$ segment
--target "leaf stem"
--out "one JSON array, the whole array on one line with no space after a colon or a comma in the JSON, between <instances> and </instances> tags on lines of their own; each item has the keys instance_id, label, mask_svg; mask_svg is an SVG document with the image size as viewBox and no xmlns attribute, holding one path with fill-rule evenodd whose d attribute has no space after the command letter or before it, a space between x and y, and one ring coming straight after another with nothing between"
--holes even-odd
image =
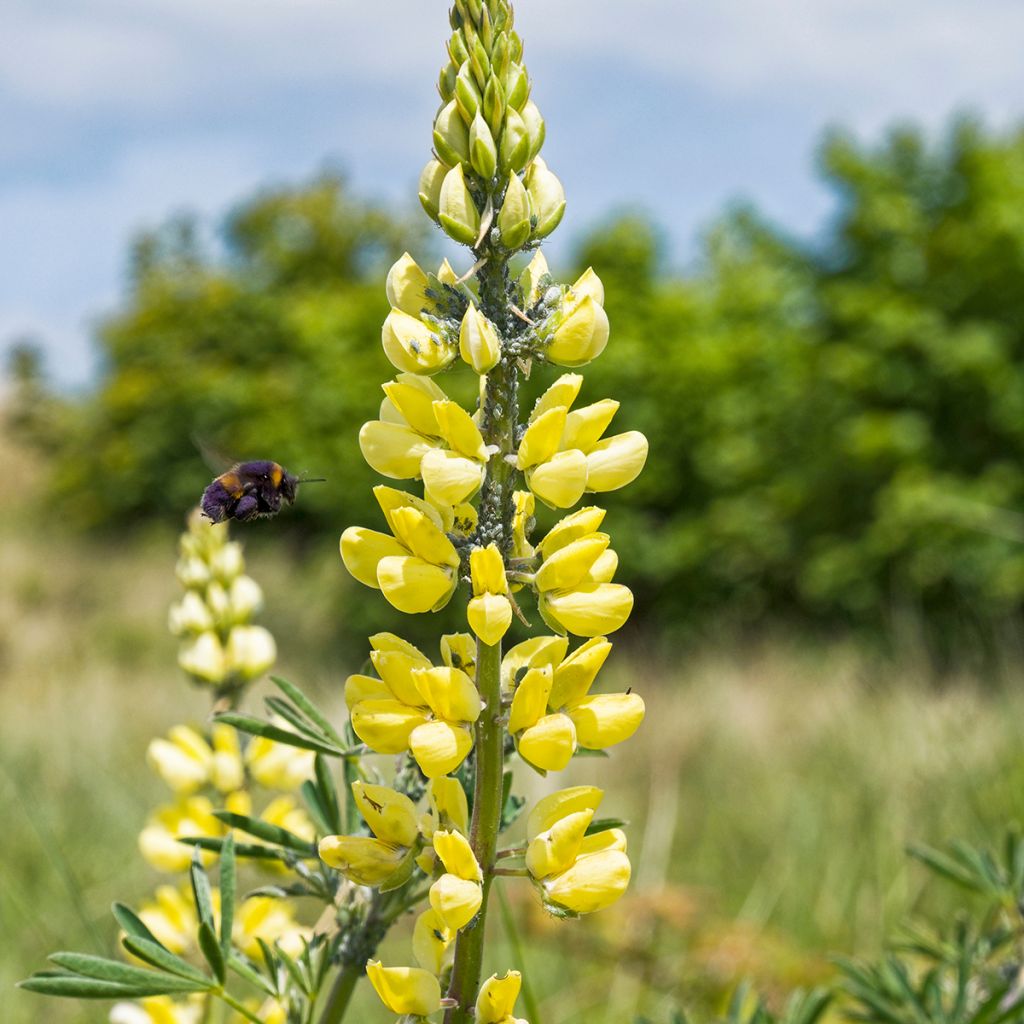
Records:
<instances>
[{"instance_id":1,"label":"leaf stem","mask_svg":"<svg viewBox=\"0 0 1024 1024\"><path fill-rule=\"evenodd\" d=\"M320 1017L319 1024L338 1024L344 1017L362 971L359 967L353 964L344 964L335 979L323 1011Z\"/></svg>"}]
</instances>

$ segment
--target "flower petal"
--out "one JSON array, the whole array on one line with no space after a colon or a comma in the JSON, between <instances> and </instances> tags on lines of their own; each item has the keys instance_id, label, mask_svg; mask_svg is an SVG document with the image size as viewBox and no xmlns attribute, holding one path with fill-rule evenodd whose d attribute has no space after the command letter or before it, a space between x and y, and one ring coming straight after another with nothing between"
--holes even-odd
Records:
<instances>
[{"instance_id":1,"label":"flower petal","mask_svg":"<svg viewBox=\"0 0 1024 1024\"><path fill-rule=\"evenodd\" d=\"M582 582L593 565L609 546L610 537L603 533L594 533L569 543L546 558L535 578L536 586L541 592L574 588Z\"/></svg>"},{"instance_id":2,"label":"flower petal","mask_svg":"<svg viewBox=\"0 0 1024 1024\"><path fill-rule=\"evenodd\" d=\"M524 433L519 445L517 456L517 467L522 470L526 469L548 460L557 452L566 420L566 408L557 406L543 413L531 422Z\"/></svg>"},{"instance_id":3,"label":"flower petal","mask_svg":"<svg viewBox=\"0 0 1024 1024\"><path fill-rule=\"evenodd\" d=\"M456 769L465 759L473 745L473 737L468 729L442 721L432 721L415 727L409 737L409 748L423 773L429 779L448 774Z\"/></svg>"},{"instance_id":4,"label":"flower petal","mask_svg":"<svg viewBox=\"0 0 1024 1024\"><path fill-rule=\"evenodd\" d=\"M539 880L564 871L572 865L578 856L586 831L592 821L594 813L593 809L582 809L558 819L544 832L530 840L525 857L526 865L532 876Z\"/></svg>"},{"instance_id":5,"label":"flower petal","mask_svg":"<svg viewBox=\"0 0 1024 1024\"><path fill-rule=\"evenodd\" d=\"M606 516L606 511L594 505L580 509L561 519L546 535L537 546L546 559L556 551L575 540L596 532Z\"/></svg>"},{"instance_id":6,"label":"flower petal","mask_svg":"<svg viewBox=\"0 0 1024 1024\"><path fill-rule=\"evenodd\" d=\"M590 637L614 632L626 622L633 607L633 596L630 590L622 584L603 583L566 591L558 591L542 594L538 607L546 621L552 620L574 635Z\"/></svg>"},{"instance_id":7,"label":"flower petal","mask_svg":"<svg viewBox=\"0 0 1024 1024\"><path fill-rule=\"evenodd\" d=\"M455 451L434 448L425 452L415 475L422 476L426 490L434 499L449 505L461 504L474 495L482 484L485 470L483 464L468 458Z\"/></svg>"},{"instance_id":8,"label":"flower petal","mask_svg":"<svg viewBox=\"0 0 1024 1024\"><path fill-rule=\"evenodd\" d=\"M600 439L610 424L621 403L612 399L605 399L573 411L568 414L562 441L562 448L578 448L588 453Z\"/></svg>"},{"instance_id":9,"label":"flower petal","mask_svg":"<svg viewBox=\"0 0 1024 1024\"><path fill-rule=\"evenodd\" d=\"M514 734L535 725L546 712L549 696L552 686L552 671L549 665L527 670L515 690L510 711L508 730Z\"/></svg>"},{"instance_id":10,"label":"flower petal","mask_svg":"<svg viewBox=\"0 0 1024 1024\"><path fill-rule=\"evenodd\" d=\"M644 467L648 453L648 441L640 431L630 431L599 442L587 452L588 473L587 478L587 489L591 491L607 492L619 489L634 481Z\"/></svg>"},{"instance_id":11,"label":"flower petal","mask_svg":"<svg viewBox=\"0 0 1024 1024\"><path fill-rule=\"evenodd\" d=\"M392 875L405 857L405 850L375 838L363 836L337 836L323 837L318 848L321 859L331 867L336 869L358 885L376 886Z\"/></svg>"},{"instance_id":12,"label":"flower petal","mask_svg":"<svg viewBox=\"0 0 1024 1024\"><path fill-rule=\"evenodd\" d=\"M603 749L624 741L633 735L643 720L645 708L642 698L636 693L623 694L600 694L587 697L570 708L568 712L574 723L580 745L589 749Z\"/></svg>"},{"instance_id":13,"label":"flower petal","mask_svg":"<svg viewBox=\"0 0 1024 1024\"><path fill-rule=\"evenodd\" d=\"M377 567L382 558L407 554L406 549L393 537L387 534L361 527L348 527L341 536L340 545L341 556L347 570L358 582L378 590Z\"/></svg>"},{"instance_id":14,"label":"flower petal","mask_svg":"<svg viewBox=\"0 0 1024 1024\"><path fill-rule=\"evenodd\" d=\"M605 637L595 637L580 646L556 668L549 702L551 709L558 709L583 699L589 691L599 671L605 662L612 648L611 644Z\"/></svg>"},{"instance_id":15,"label":"flower petal","mask_svg":"<svg viewBox=\"0 0 1024 1024\"><path fill-rule=\"evenodd\" d=\"M436 1012L440 1007L441 994L440 985L434 974L420 968L404 967L384 968L379 961L370 960L366 968L367 976L384 1005L394 1013L416 1016L427 1016Z\"/></svg>"},{"instance_id":16,"label":"flower petal","mask_svg":"<svg viewBox=\"0 0 1024 1024\"><path fill-rule=\"evenodd\" d=\"M542 833L548 831L559 819L582 810L596 811L603 798L603 792L600 788L592 786L574 786L557 791L537 801L527 820L527 836L531 840Z\"/></svg>"},{"instance_id":17,"label":"flower petal","mask_svg":"<svg viewBox=\"0 0 1024 1024\"><path fill-rule=\"evenodd\" d=\"M351 788L356 805L375 836L383 841L407 848L412 846L418 834L416 807L409 797L389 787L354 781Z\"/></svg>"},{"instance_id":18,"label":"flower petal","mask_svg":"<svg viewBox=\"0 0 1024 1024\"><path fill-rule=\"evenodd\" d=\"M377 579L380 588L389 602L400 611L410 614L428 612L443 606L454 591L457 581L452 572L415 556L393 556L380 559L377 569Z\"/></svg>"},{"instance_id":19,"label":"flower petal","mask_svg":"<svg viewBox=\"0 0 1024 1024\"><path fill-rule=\"evenodd\" d=\"M474 881L463 879L451 873L445 873L429 889L429 900L431 906L449 928L457 931L466 926L476 915L482 903L482 892L480 884Z\"/></svg>"},{"instance_id":20,"label":"flower petal","mask_svg":"<svg viewBox=\"0 0 1024 1024\"><path fill-rule=\"evenodd\" d=\"M548 460L526 471L526 481L532 492L550 507L561 509L573 507L586 491L588 476L588 461L583 452L577 449L567 451L558 452Z\"/></svg>"},{"instance_id":21,"label":"flower petal","mask_svg":"<svg viewBox=\"0 0 1024 1024\"><path fill-rule=\"evenodd\" d=\"M473 631L486 646L498 644L511 625L513 613L511 604L507 596L500 594L487 594L474 597L468 602L467 617Z\"/></svg>"},{"instance_id":22,"label":"flower petal","mask_svg":"<svg viewBox=\"0 0 1024 1024\"><path fill-rule=\"evenodd\" d=\"M524 730L518 738L517 749L521 757L535 767L545 771L561 771L568 765L577 748L576 732L572 721L567 715L560 713L545 715L536 724Z\"/></svg>"},{"instance_id":23,"label":"flower petal","mask_svg":"<svg viewBox=\"0 0 1024 1024\"><path fill-rule=\"evenodd\" d=\"M590 913L607 907L621 897L629 883L631 868L627 855L619 850L610 850L581 858L571 867L545 884L545 894L551 902L579 914Z\"/></svg>"},{"instance_id":24,"label":"flower petal","mask_svg":"<svg viewBox=\"0 0 1024 1024\"><path fill-rule=\"evenodd\" d=\"M426 719L422 711L392 699L364 700L354 706L351 715L351 723L356 735L374 751L384 754L395 754L408 750L412 731L424 724Z\"/></svg>"},{"instance_id":25,"label":"flower petal","mask_svg":"<svg viewBox=\"0 0 1024 1024\"><path fill-rule=\"evenodd\" d=\"M478 882L482 882L482 873L478 862L468 841L462 833L455 831L437 830L432 837L434 849L446 871L460 878Z\"/></svg>"},{"instance_id":26,"label":"flower petal","mask_svg":"<svg viewBox=\"0 0 1024 1024\"><path fill-rule=\"evenodd\" d=\"M367 464L381 475L395 479L411 479L420 477L420 463L424 456L435 448L426 438L407 426L377 420L364 423L359 432L360 449Z\"/></svg>"}]
</instances>

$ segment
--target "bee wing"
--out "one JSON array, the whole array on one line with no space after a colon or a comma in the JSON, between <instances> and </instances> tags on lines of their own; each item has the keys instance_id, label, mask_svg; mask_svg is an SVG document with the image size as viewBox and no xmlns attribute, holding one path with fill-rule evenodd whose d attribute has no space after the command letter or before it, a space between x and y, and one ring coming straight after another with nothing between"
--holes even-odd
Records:
<instances>
[{"instance_id":1,"label":"bee wing","mask_svg":"<svg viewBox=\"0 0 1024 1024\"><path fill-rule=\"evenodd\" d=\"M193 432L190 436L191 441L202 457L208 468L218 476L234 468L239 464L239 460L231 458L217 447Z\"/></svg>"}]
</instances>

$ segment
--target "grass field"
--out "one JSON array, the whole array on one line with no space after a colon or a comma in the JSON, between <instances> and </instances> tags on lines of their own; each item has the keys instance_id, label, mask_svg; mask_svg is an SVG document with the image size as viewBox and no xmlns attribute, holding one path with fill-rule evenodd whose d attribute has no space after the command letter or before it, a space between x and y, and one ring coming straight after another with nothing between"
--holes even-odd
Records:
<instances>
[{"instance_id":1,"label":"grass field","mask_svg":"<svg viewBox=\"0 0 1024 1024\"><path fill-rule=\"evenodd\" d=\"M609 791L604 809L630 817L634 885L616 908L569 926L544 918L525 884L507 888L525 952L522 966L539 997L544 1024L620 1024L639 1012L664 1022L672 1005L711 1006L742 976L750 976L771 998L829 976L829 952L875 952L892 926L913 906L943 916L957 906L957 893L925 884L927 876L904 857L904 844L958 836L995 842L1008 821L1024 817L1024 680L1019 670L1005 670L998 683L966 676L935 681L909 663L868 657L854 648L778 639L741 648L692 652L670 666L638 651L619 650L605 671L607 687L632 685L644 695L650 710L639 739L608 760L583 763ZM205 716L208 696L188 688L174 666L174 642L164 631L166 607L175 595L173 535L162 534L124 544L91 545L59 536L28 501L0 520L0 702L0 804L4 821L0 886L0 1020L12 1024L104 1021L103 1005L45 1002L11 987L58 948L108 952L114 935L108 910L112 898L138 903L158 880L136 853L135 838L149 807L165 794L143 763L147 741L172 723ZM354 665L326 661L298 628L280 633L281 670L330 707L340 708L341 682ZM248 568L272 594L267 621L299 624L306 606L288 608L292 567L263 550ZM494 969L513 963L499 914L494 915ZM390 1016L367 1000L349 1019L382 1022ZM522 775L522 788L535 793L551 783ZM393 958L405 957L399 935Z\"/></svg>"}]
</instances>

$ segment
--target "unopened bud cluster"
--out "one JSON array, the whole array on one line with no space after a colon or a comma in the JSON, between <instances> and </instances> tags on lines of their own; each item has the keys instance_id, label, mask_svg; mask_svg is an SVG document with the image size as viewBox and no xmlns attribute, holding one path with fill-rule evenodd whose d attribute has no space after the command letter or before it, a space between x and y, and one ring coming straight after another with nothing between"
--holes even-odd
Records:
<instances>
[{"instance_id":1,"label":"unopened bud cluster","mask_svg":"<svg viewBox=\"0 0 1024 1024\"><path fill-rule=\"evenodd\" d=\"M252 616L262 607L263 597L260 586L244 572L245 566L241 545L228 539L226 524L211 524L197 509L189 516L188 525L179 542L180 555L175 574L185 590L184 596L170 608L168 620L170 631L182 639L178 660L180 667L196 682L211 685L222 691L233 690L260 676L272 666L276 658L276 648L273 637L265 628L251 624Z\"/></svg>"}]
</instances>

